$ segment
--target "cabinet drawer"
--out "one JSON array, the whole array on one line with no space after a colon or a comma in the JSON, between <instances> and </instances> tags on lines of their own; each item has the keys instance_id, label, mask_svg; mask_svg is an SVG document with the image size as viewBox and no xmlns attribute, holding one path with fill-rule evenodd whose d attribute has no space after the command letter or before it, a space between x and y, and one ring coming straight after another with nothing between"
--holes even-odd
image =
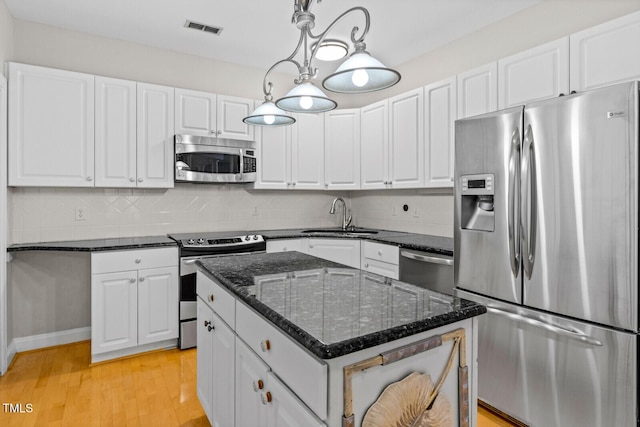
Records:
<instances>
[{"instance_id":1,"label":"cabinet drawer","mask_svg":"<svg viewBox=\"0 0 640 427\"><path fill-rule=\"evenodd\" d=\"M237 335L268 364L271 368L310 408L320 419L325 419L327 415L327 389L328 385L327 372L327 366L316 359L304 349L266 320L244 304L239 303L237 307Z\"/></svg>"},{"instance_id":2,"label":"cabinet drawer","mask_svg":"<svg viewBox=\"0 0 640 427\"><path fill-rule=\"evenodd\" d=\"M233 329L235 329L235 310L236 306L235 299L231 294L220 285L210 278L198 270L196 283L197 291L197 295L201 297L204 302L208 305Z\"/></svg>"},{"instance_id":3,"label":"cabinet drawer","mask_svg":"<svg viewBox=\"0 0 640 427\"><path fill-rule=\"evenodd\" d=\"M399 265L384 262L374 259L366 258L362 258L362 264L361 269L366 271L387 277L398 280L399 278Z\"/></svg>"},{"instance_id":4,"label":"cabinet drawer","mask_svg":"<svg viewBox=\"0 0 640 427\"><path fill-rule=\"evenodd\" d=\"M267 253L294 251L306 253L307 252L306 243L307 239L285 239L281 240L267 240L266 245L266 249Z\"/></svg>"},{"instance_id":5,"label":"cabinet drawer","mask_svg":"<svg viewBox=\"0 0 640 427\"><path fill-rule=\"evenodd\" d=\"M399 247L391 245L381 244L367 241L363 241L363 257L368 259L380 261L391 264L395 265L399 265Z\"/></svg>"},{"instance_id":6,"label":"cabinet drawer","mask_svg":"<svg viewBox=\"0 0 640 427\"><path fill-rule=\"evenodd\" d=\"M136 270L154 268L177 266L179 257L177 247L168 247L164 248L142 249L100 252L94 252L91 256L91 274L98 274L112 272Z\"/></svg>"}]
</instances>

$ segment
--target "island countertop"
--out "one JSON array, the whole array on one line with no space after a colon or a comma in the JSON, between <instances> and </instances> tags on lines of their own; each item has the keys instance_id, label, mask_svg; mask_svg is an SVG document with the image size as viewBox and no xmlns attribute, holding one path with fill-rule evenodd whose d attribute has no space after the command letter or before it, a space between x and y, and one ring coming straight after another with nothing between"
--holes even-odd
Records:
<instances>
[{"instance_id":1,"label":"island countertop","mask_svg":"<svg viewBox=\"0 0 640 427\"><path fill-rule=\"evenodd\" d=\"M253 308L272 323L319 358L330 359L473 317L485 313L487 308L474 302L447 295L297 252L286 252L209 258L196 261L201 271L225 287L237 298Z\"/></svg>"}]
</instances>

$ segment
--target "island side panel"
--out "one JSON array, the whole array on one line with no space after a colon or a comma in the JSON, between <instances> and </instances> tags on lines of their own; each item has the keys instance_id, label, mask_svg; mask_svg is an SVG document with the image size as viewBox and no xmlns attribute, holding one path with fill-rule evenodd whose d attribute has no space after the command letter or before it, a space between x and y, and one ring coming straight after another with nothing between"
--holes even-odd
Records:
<instances>
[{"instance_id":1,"label":"island side panel","mask_svg":"<svg viewBox=\"0 0 640 427\"><path fill-rule=\"evenodd\" d=\"M327 360L329 367L329 414L326 422L329 427L342 427L344 404L344 367L378 356L382 353L436 336L448 333L462 328L465 332L466 363L468 371L469 426L476 426L477 373L477 358L476 354L477 340L476 321L472 318L437 328L334 359ZM354 422L354 427L360 427L366 412L382 393L387 386L403 379L413 372L425 373L429 374L435 386L445 369L453 347L453 341L448 341L437 347L390 364L373 367L352 375L352 387ZM460 352L453 359L453 363L439 394L446 397L451 405L453 426L460 427L459 418L458 371Z\"/></svg>"}]
</instances>

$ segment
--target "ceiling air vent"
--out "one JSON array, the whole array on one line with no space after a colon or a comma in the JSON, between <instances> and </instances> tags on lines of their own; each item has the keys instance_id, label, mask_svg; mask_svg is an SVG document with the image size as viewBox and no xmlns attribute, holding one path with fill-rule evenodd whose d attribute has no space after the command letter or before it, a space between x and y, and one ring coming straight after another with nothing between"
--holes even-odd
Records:
<instances>
[{"instance_id":1,"label":"ceiling air vent","mask_svg":"<svg viewBox=\"0 0 640 427\"><path fill-rule=\"evenodd\" d=\"M194 29L214 34L214 35L218 35L221 33L223 29L219 27L216 27L203 24L187 20L184 25L185 27Z\"/></svg>"}]
</instances>

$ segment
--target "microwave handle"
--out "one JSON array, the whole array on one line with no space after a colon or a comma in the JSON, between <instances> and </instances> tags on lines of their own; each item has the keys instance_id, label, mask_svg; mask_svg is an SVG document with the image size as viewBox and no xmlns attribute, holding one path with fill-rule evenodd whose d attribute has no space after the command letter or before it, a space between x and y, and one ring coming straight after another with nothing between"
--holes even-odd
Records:
<instances>
[{"instance_id":1,"label":"microwave handle","mask_svg":"<svg viewBox=\"0 0 640 427\"><path fill-rule=\"evenodd\" d=\"M242 182L243 180L244 163L244 159L243 150L241 149L239 149L240 159L240 166L239 181Z\"/></svg>"}]
</instances>

